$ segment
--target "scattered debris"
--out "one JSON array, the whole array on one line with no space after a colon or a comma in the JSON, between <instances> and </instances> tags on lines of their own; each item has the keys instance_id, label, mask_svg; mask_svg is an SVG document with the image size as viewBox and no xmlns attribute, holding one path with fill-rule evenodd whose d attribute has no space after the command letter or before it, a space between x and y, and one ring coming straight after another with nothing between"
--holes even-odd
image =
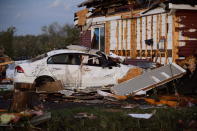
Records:
<instances>
[{"instance_id":1,"label":"scattered debris","mask_svg":"<svg viewBox=\"0 0 197 131\"><path fill-rule=\"evenodd\" d=\"M128 105L123 105L122 108L126 109L130 109L135 108L139 106L138 104L126 104Z\"/></svg>"},{"instance_id":2,"label":"scattered debris","mask_svg":"<svg viewBox=\"0 0 197 131\"><path fill-rule=\"evenodd\" d=\"M110 97L115 98L119 100L124 100L128 97L124 96L114 95L114 94L102 91L101 90L97 90L97 93L102 96L106 97Z\"/></svg>"},{"instance_id":3,"label":"scattered debris","mask_svg":"<svg viewBox=\"0 0 197 131\"><path fill-rule=\"evenodd\" d=\"M157 105L157 107L152 105L139 105L139 109L143 109L144 110L148 109L159 108ZM162 106L162 108L165 108L165 106Z\"/></svg>"},{"instance_id":4,"label":"scattered debris","mask_svg":"<svg viewBox=\"0 0 197 131\"><path fill-rule=\"evenodd\" d=\"M12 84L0 84L0 91L10 91L14 90L14 85Z\"/></svg>"},{"instance_id":5,"label":"scattered debris","mask_svg":"<svg viewBox=\"0 0 197 131\"><path fill-rule=\"evenodd\" d=\"M144 100L149 103L154 105L161 106L167 105L171 107L176 107L180 104L176 101L174 101L170 100L172 101L168 100L163 100L159 99L158 101L158 99L146 98L134 98L136 99L140 100L138 99Z\"/></svg>"},{"instance_id":6,"label":"scattered debris","mask_svg":"<svg viewBox=\"0 0 197 131\"><path fill-rule=\"evenodd\" d=\"M81 119L85 118L92 119L96 119L97 117L95 115L84 112L80 112L82 113L76 113L78 114L73 117L76 118Z\"/></svg>"},{"instance_id":7,"label":"scattered debris","mask_svg":"<svg viewBox=\"0 0 197 131\"><path fill-rule=\"evenodd\" d=\"M30 122L32 125L36 126L47 121L51 119L51 113L50 112L46 112L41 115L36 116L31 119Z\"/></svg>"},{"instance_id":8,"label":"scattered debris","mask_svg":"<svg viewBox=\"0 0 197 131\"><path fill-rule=\"evenodd\" d=\"M72 90L62 90L58 91L59 93L64 95L65 96L70 96L75 92Z\"/></svg>"},{"instance_id":9,"label":"scattered debris","mask_svg":"<svg viewBox=\"0 0 197 131\"><path fill-rule=\"evenodd\" d=\"M23 111L19 113L4 113L0 115L0 124L3 125L7 125L7 124L20 122L20 119L27 117L25 118L31 118L31 121L30 122L34 125L38 125L38 123L41 123L45 121L50 119L51 117L51 113L49 112L44 113L42 110L37 110L39 111L33 110L27 110Z\"/></svg>"},{"instance_id":10,"label":"scattered debris","mask_svg":"<svg viewBox=\"0 0 197 131\"><path fill-rule=\"evenodd\" d=\"M0 121L2 125L4 125L10 123L12 121L17 122L19 119L19 117L13 114L2 114L0 117Z\"/></svg>"},{"instance_id":11,"label":"scattered debris","mask_svg":"<svg viewBox=\"0 0 197 131\"><path fill-rule=\"evenodd\" d=\"M120 63L123 63L125 61L125 57L121 56L119 56L111 52L110 51L109 57L113 59L113 61Z\"/></svg>"},{"instance_id":12,"label":"scattered debris","mask_svg":"<svg viewBox=\"0 0 197 131\"><path fill-rule=\"evenodd\" d=\"M146 119L150 119L156 112L156 110L154 110L153 113L149 114L148 113L142 114L127 114L130 116L134 118Z\"/></svg>"},{"instance_id":13,"label":"scattered debris","mask_svg":"<svg viewBox=\"0 0 197 131\"><path fill-rule=\"evenodd\" d=\"M110 112L122 112L122 110L120 109L106 109L103 111Z\"/></svg>"},{"instance_id":14,"label":"scattered debris","mask_svg":"<svg viewBox=\"0 0 197 131\"><path fill-rule=\"evenodd\" d=\"M162 95L164 96L158 96L154 99L155 98L141 97L134 97L135 100L144 100L150 104L158 106L164 106L166 105L172 107L179 107L177 106L184 107L190 107L196 105L197 105L197 98L195 97L178 96L166 96Z\"/></svg>"}]
</instances>

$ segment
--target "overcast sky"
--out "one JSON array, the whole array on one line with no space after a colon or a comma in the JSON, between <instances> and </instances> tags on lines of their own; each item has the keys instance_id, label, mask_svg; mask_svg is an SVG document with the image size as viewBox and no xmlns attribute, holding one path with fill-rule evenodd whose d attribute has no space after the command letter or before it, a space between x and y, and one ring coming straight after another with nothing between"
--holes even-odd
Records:
<instances>
[{"instance_id":1,"label":"overcast sky","mask_svg":"<svg viewBox=\"0 0 197 131\"><path fill-rule=\"evenodd\" d=\"M45 25L48 25L54 22L57 22L61 24L67 24L65 23L73 24L74 22L74 12L75 12L81 9L76 6L85 0L0 0L0 31L5 30L9 27L12 26L16 27L16 34L19 35L33 34L37 35L37 34L41 33L41 27Z\"/></svg>"}]
</instances>

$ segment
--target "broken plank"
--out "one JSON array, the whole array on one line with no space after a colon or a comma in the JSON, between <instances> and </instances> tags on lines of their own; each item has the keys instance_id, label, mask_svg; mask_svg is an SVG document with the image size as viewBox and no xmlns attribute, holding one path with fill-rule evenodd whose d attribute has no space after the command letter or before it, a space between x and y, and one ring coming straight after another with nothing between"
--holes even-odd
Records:
<instances>
[{"instance_id":1,"label":"broken plank","mask_svg":"<svg viewBox=\"0 0 197 131\"><path fill-rule=\"evenodd\" d=\"M44 114L40 116L36 116L31 119L30 122L32 125L36 126L45 122L51 119L51 113L49 112L48 112L44 113Z\"/></svg>"},{"instance_id":2,"label":"broken plank","mask_svg":"<svg viewBox=\"0 0 197 131\"><path fill-rule=\"evenodd\" d=\"M14 61L10 61L6 62L0 63L0 66L6 65L14 63Z\"/></svg>"},{"instance_id":3,"label":"broken plank","mask_svg":"<svg viewBox=\"0 0 197 131\"><path fill-rule=\"evenodd\" d=\"M130 95L135 95L137 92L142 91L147 91L153 88L157 87L175 79L182 77L186 72L185 70L176 64L174 63L172 63L152 70L150 71L144 72L143 74L132 79L117 85L111 88L111 91L117 95L125 96Z\"/></svg>"}]
</instances>

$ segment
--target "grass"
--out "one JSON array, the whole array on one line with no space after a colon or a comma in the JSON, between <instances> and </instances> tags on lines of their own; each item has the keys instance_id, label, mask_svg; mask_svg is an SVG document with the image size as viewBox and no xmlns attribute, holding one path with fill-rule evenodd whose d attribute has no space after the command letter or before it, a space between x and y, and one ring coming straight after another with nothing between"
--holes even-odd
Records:
<instances>
[{"instance_id":1,"label":"grass","mask_svg":"<svg viewBox=\"0 0 197 131\"><path fill-rule=\"evenodd\" d=\"M152 130L171 131L182 130L190 128L188 125L190 121L195 120L197 120L197 107L187 108L169 108L146 109L141 109L135 108L136 109L131 109L111 108L113 109L102 107L76 107L74 108L65 109L57 110L53 110L52 113L52 118L46 125L41 127L43 128L50 131L56 131L60 130L73 131L122 131L148 130L146 131ZM156 110L156 114L152 117L149 119L139 119L130 117L126 114L133 113L150 113L154 110ZM86 113L95 115L97 117L94 119L84 118L80 119L78 118L74 118L75 115L81 112L86 112ZM184 122L183 124L178 123L180 120Z\"/></svg>"}]
</instances>

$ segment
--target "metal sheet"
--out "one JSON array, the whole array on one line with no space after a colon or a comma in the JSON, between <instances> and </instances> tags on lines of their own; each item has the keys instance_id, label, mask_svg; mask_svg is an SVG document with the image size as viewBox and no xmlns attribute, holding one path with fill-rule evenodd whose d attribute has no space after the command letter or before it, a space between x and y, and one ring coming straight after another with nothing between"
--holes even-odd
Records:
<instances>
[{"instance_id":1,"label":"metal sheet","mask_svg":"<svg viewBox=\"0 0 197 131\"><path fill-rule=\"evenodd\" d=\"M127 81L117 85L113 87L112 88L112 92L118 95L124 96L125 95L135 94L136 93L142 90L146 91L156 87L160 85L164 84L177 78L182 76L186 71L182 68L176 64L175 63L171 63L173 64L170 64L163 66L159 68L154 69L150 71L148 71L139 76Z\"/></svg>"}]
</instances>

